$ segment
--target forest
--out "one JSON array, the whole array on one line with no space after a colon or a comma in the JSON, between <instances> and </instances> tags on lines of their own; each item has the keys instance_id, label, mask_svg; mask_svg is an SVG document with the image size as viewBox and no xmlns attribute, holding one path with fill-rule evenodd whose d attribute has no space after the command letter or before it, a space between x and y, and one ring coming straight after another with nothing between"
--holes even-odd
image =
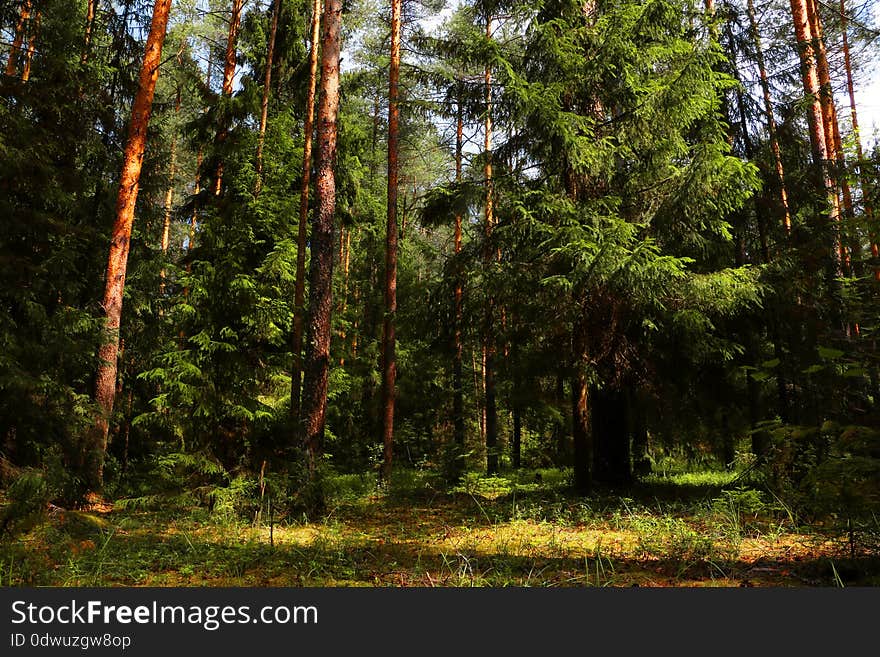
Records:
<instances>
[{"instance_id":1,"label":"forest","mask_svg":"<svg viewBox=\"0 0 880 657\"><path fill-rule=\"evenodd\" d=\"M873 0L134 0L0 0L0 586L718 586L829 587L880 586L880 139L865 112L879 101L863 94L879 70L880 12Z\"/></svg>"}]
</instances>

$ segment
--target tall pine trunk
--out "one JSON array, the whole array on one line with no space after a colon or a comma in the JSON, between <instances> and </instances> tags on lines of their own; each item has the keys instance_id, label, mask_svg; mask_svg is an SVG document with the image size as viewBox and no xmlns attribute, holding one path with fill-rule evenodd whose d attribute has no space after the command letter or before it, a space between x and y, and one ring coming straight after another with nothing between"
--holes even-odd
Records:
<instances>
[{"instance_id":1,"label":"tall pine trunk","mask_svg":"<svg viewBox=\"0 0 880 657\"><path fill-rule=\"evenodd\" d=\"M25 28L30 16L31 7L31 0L26 1L20 12L19 19L16 25L13 41L5 69L5 74L10 77L16 74L18 58L21 52L25 34Z\"/></svg>"},{"instance_id":2,"label":"tall pine trunk","mask_svg":"<svg viewBox=\"0 0 880 657\"><path fill-rule=\"evenodd\" d=\"M89 58L91 52L92 38L97 7L97 0L88 0L86 19L86 23L84 33L84 43L83 50L81 54L81 64L86 64Z\"/></svg>"},{"instance_id":3,"label":"tall pine trunk","mask_svg":"<svg viewBox=\"0 0 880 657\"><path fill-rule=\"evenodd\" d=\"M754 0L748 0L748 13L753 42L755 50L761 88L763 97L765 114L777 181L780 206L780 213L782 217L782 224L787 234L791 229L791 218L784 170L778 136L765 60L754 8Z\"/></svg>"},{"instance_id":4,"label":"tall pine trunk","mask_svg":"<svg viewBox=\"0 0 880 657\"><path fill-rule=\"evenodd\" d=\"M839 217L837 198L828 168L831 150L825 136L825 128L821 99L821 86L818 73L817 62L809 16L808 0L790 0L793 22L801 68L802 79L805 95L809 102L807 115L813 161L817 170L819 179L818 184L828 200L832 230L836 230ZM832 256L836 275L842 274L839 258L839 240L835 240Z\"/></svg>"},{"instance_id":5,"label":"tall pine trunk","mask_svg":"<svg viewBox=\"0 0 880 657\"><path fill-rule=\"evenodd\" d=\"M177 144L176 135L172 140L170 152L170 159L168 175L168 185L165 196L164 205L163 229L161 241L162 256L166 256L170 245L170 233L175 187ZM164 295L166 278L167 273L164 265L160 272L160 285L159 289L160 295ZM181 107L181 89L179 85L176 94L175 109L175 113L179 114Z\"/></svg>"},{"instance_id":6,"label":"tall pine trunk","mask_svg":"<svg viewBox=\"0 0 880 657\"><path fill-rule=\"evenodd\" d=\"M840 0L840 8L842 41L847 87L850 104L852 127L858 165L860 189L861 188L865 214L871 227L870 234L870 241L872 257L876 260L880 257L880 246L878 246L877 237L873 226L874 212L869 196L870 189L867 183L864 173L864 157L861 143L857 109L855 98L848 30L845 0ZM874 279L880 281L880 266L874 266Z\"/></svg>"},{"instance_id":7,"label":"tall pine trunk","mask_svg":"<svg viewBox=\"0 0 880 657\"><path fill-rule=\"evenodd\" d=\"M224 69L222 87L222 96L227 99L232 97L236 64L236 47L244 0L232 0L232 5L224 59ZM228 121L224 113L215 138L216 145L220 146L227 140L229 128ZM222 155L216 166L213 192L215 196L219 196L222 190L223 168Z\"/></svg>"},{"instance_id":8,"label":"tall pine trunk","mask_svg":"<svg viewBox=\"0 0 880 657\"><path fill-rule=\"evenodd\" d=\"M572 414L573 460L574 488L578 493L585 494L592 490L593 480L593 472L592 463L593 455L592 432L590 424L591 407L590 402L590 392L586 369L589 363L589 341L588 328L583 309L579 309L581 314L573 323L571 339L572 359L572 376L571 380Z\"/></svg>"},{"instance_id":9,"label":"tall pine trunk","mask_svg":"<svg viewBox=\"0 0 880 657\"><path fill-rule=\"evenodd\" d=\"M25 61L21 78L22 82L27 82L30 78L32 65L36 47L36 40L39 34L42 15L40 11L37 11L29 38L28 47L25 56Z\"/></svg>"},{"instance_id":10,"label":"tall pine trunk","mask_svg":"<svg viewBox=\"0 0 880 657\"><path fill-rule=\"evenodd\" d=\"M839 130L823 30L816 0L806 0L807 11L819 82L819 99L822 110L823 127L828 157L829 178L834 189L833 208L835 223L837 256L843 273L848 274L850 260L846 245L840 232L841 214L841 201L847 215L852 216L852 201L848 183L845 177L843 153Z\"/></svg>"},{"instance_id":11,"label":"tall pine trunk","mask_svg":"<svg viewBox=\"0 0 880 657\"><path fill-rule=\"evenodd\" d=\"M259 195L263 182L263 155L268 118L268 113L275 45L280 11L282 0L274 0L270 30L268 41L266 66L264 76L263 92L261 102L261 116L258 135L258 142L256 158L256 168L257 176L255 184L255 195Z\"/></svg>"},{"instance_id":12,"label":"tall pine trunk","mask_svg":"<svg viewBox=\"0 0 880 657\"><path fill-rule=\"evenodd\" d=\"M457 261L455 270L454 311L453 378L453 423L454 443L456 452L453 467L454 475L458 476L463 470L464 447L465 443L465 427L463 393L462 358L463 354L462 334L463 300L463 270ZM460 94L457 103L456 127L455 170L456 183L461 183L462 177L463 143L463 108ZM462 215L458 212L455 217L454 232L454 251L456 258L460 255L462 247Z\"/></svg>"},{"instance_id":13,"label":"tall pine trunk","mask_svg":"<svg viewBox=\"0 0 880 657\"><path fill-rule=\"evenodd\" d=\"M497 450L498 439L495 370L496 345L494 331L494 300L492 291L488 289L484 331L484 377L485 399L485 438L487 465L487 475L497 473L499 466L499 458ZM494 225L493 171L491 154L492 142L492 88L491 67L487 65L484 71L485 99L484 148L485 157L484 172L486 189L485 200L485 220L484 231L486 242L484 257L484 266L489 270L494 255L490 246ZM492 17L486 16L486 38L489 42L492 37Z\"/></svg>"},{"instance_id":14,"label":"tall pine trunk","mask_svg":"<svg viewBox=\"0 0 880 657\"><path fill-rule=\"evenodd\" d=\"M399 108L398 103L400 64L402 0L392 0L391 9L390 63L389 72L388 149L387 196L387 210L384 296L385 300L385 312L383 332L383 382L382 387L383 453L382 477L387 483L390 479L393 456L393 436L395 401L396 355L395 317L397 310L397 262L398 240L397 210L398 202L399 138Z\"/></svg>"},{"instance_id":15,"label":"tall pine trunk","mask_svg":"<svg viewBox=\"0 0 880 657\"><path fill-rule=\"evenodd\" d=\"M311 505L319 509L323 504L320 488L318 468L324 434L330 358L334 218L336 199L334 168L337 146L337 122L339 102L339 73L342 0L326 0L324 8L321 65L321 93L318 111L318 149L316 173L317 210L312 224L308 337L306 347L302 402L302 425L310 482L313 486Z\"/></svg>"},{"instance_id":16,"label":"tall pine trunk","mask_svg":"<svg viewBox=\"0 0 880 657\"><path fill-rule=\"evenodd\" d=\"M155 0L151 26L140 71L138 91L135 96L125 149L114 223L105 278L105 289L102 306L105 316L105 335L98 353L99 362L96 377L95 398L100 408L86 451L85 473L87 485L95 492L103 487L103 468L110 421L115 398L120 326L125 278L140 177L146 145L148 127L172 0Z\"/></svg>"},{"instance_id":17,"label":"tall pine trunk","mask_svg":"<svg viewBox=\"0 0 880 657\"><path fill-rule=\"evenodd\" d=\"M294 304L293 327L291 345L293 360L291 378L291 414L295 427L300 422L302 369L302 342L304 326L305 266L305 258L309 209L309 195L310 185L315 102L321 14L321 0L313 0L311 23L311 43L309 61L309 78L304 125L304 141L297 246L296 274L294 296Z\"/></svg>"}]
</instances>

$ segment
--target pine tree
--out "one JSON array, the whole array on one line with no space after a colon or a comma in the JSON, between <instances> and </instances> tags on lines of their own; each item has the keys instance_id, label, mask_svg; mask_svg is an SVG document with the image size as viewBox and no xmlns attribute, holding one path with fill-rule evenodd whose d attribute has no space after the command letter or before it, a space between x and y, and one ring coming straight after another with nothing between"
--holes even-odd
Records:
<instances>
[{"instance_id":1,"label":"pine tree","mask_svg":"<svg viewBox=\"0 0 880 657\"><path fill-rule=\"evenodd\" d=\"M101 410L95 420L95 427L85 447L87 454L86 473L91 490L99 491L103 484L103 464L108 440L109 422L115 399L120 326L125 279L141 171L147 140L147 132L172 0L156 0L140 76L139 90L134 102L125 150L114 224L105 280L106 284L102 306L106 319L106 336L98 352L99 362L96 379L95 398Z\"/></svg>"}]
</instances>

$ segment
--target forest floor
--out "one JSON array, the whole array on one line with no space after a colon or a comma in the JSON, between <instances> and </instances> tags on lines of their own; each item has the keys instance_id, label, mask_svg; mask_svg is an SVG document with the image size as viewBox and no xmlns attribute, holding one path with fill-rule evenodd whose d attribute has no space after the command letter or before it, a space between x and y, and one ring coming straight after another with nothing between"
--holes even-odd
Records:
<instances>
[{"instance_id":1,"label":"forest floor","mask_svg":"<svg viewBox=\"0 0 880 657\"><path fill-rule=\"evenodd\" d=\"M419 586L501 586L788 587L880 585L880 543L876 527L850 534L844 526L801 523L783 506L721 472L650 478L621 497L609 491L586 498L570 496L561 470L532 470L495 478L471 477L451 492L432 485L431 478L410 473L391 486L391 493L377 489L370 477L342 476L336 478L327 513L319 519L268 516L267 507L246 520L239 514L170 505L147 507L122 501L79 511L53 508L31 526L0 540L0 585L9 586Z\"/></svg>"}]
</instances>

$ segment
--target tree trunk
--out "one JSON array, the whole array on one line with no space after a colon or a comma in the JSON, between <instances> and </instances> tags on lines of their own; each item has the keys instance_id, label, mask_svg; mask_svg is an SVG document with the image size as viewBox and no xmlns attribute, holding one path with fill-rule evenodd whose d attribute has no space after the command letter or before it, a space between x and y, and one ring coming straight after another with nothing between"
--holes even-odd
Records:
<instances>
[{"instance_id":1,"label":"tree trunk","mask_svg":"<svg viewBox=\"0 0 880 657\"><path fill-rule=\"evenodd\" d=\"M495 371L496 346L494 332L494 299L491 291L487 291L489 297L486 309L484 333L484 374L485 396L485 438L487 458L487 475L497 473L499 466L497 447L498 440ZM485 102L484 150L485 156L484 173L486 189L485 204L485 224L484 229L486 241L484 260L486 269L491 268L492 250L489 245L494 227L493 173L491 156L492 140L492 108L491 97L492 89L491 68L487 65L484 70ZM486 39L491 40L492 17L486 16Z\"/></svg>"},{"instance_id":2,"label":"tree trunk","mask_svg":"<svg viewBox=\"0 0 880 657\"><path fill-rule=\"evenodd\" d=\"M291 378L291 414L295 427L300 422L302 366L302 343L305 308L304 304L305 290L305 258L309 209L309 191L310 185L315 102L321 13L321 0L313 0L311 24L311 44L309 62L309 78L304 125L304 142L297 245L296 278L295 283L292 341L291 345L293 360Z\"/></svg>"},{"instance_id":3,"label":"tree trunk","mask_svg":"<svg viewBox=\"0 0 880 657\"><path fill-rule=\"evenodd\" d=\"M822 110L823 128L828 156L829 175L834 191L834 204L831 209L836 213L834 217L837 223L834 227L837 232L836 245L842 273L849 274L850 259L845 242L840 233L840 207L842 199L846 214L852 216L852 203L849 185L845 178L844 161L831 80L821 20L815 0L806 0L807 9L813 48L816 60L816 68L819 78L819 99Z\"/></svg>"},{"instance_id":4,"label":"tree trunk","mask_svg":"<svg viewBox=\"0 0 880 657\"><path fill-rule=\"evenodd\" d=\"M21 78L22 82L27 82L30 77L33 58L35 52L36 40L39 33L42 13L38 10L35 17L33 28L29 38L28 46L25 57L25 61Z\"/></svg>"},{"instance_id":5,"label":"tree trunk","mask_svg":"<svg viewBox=\"0 0 880 657\"><path fill-rule=\"evenodd\" d=\"M819 173L820 184L828 200L832 229L836 230L839 217L837 198L828 168L830 157L830 145L825 139L824 120L821 101L821 90L816 57L809 17L808 0L790 0L790 3L801 66L802 79L805 93L810 102L807 114L813 160ZM841 273L842 264L839 260L839 240L835 240L832 256L836 275Z\"/></svg>"},{"instance_id":6,"label":"tree trunk","mask_svg":"<svg viewBox=\"0 0 880 657\"><path fill-rule=\"evenodd\" d=\"M765 61L754 8L754 0L748 0L748 13L759 72L759 77L763 96L765 113L777 180L782 222L786 234L790 233L791 227L791 217L784 171L781 155L781 151L777 134L777 130Z\"/></svg>"},{"instance_id":7,"label":"tree trunk","mask_svg":"<svg viewBox=\"0 0 880 657\"><path fill-rule=\"evenodd\" d=\"M224 72L222 86L222 95L226 98L231 98L233 91L236 62L236 47L244 0L232 0L232 6L224 62ZM215 140L217 146L223 145L228 136L229 126L225 115L221 120ZM214 195L219 196L222 190L223 164L221 156L216 165L214 187Z\"/></svg>"},{"instance_id":8,"label":"tree trunk","mask_svg":"<svg viewBox=\"0 0 880 657\"><path fill-rule=\"evenodd\" d=\"M850 100L851 118L857 158L860 184L864 206L864 211L869 223L872 227L870 231L870 240L872 257L876 260L880 258L880 249L873 226L874 212L869 196L870 189L864 174L864 157L861 143L857 109L855 99L850 50L849 45L845 0L840 0L840 7L842 42L848 94ZM880 266L874 265L874 279L880 281Z\"/></svg>"},{"instance_id":9,"label":"tree trunk","mask_svg":"<svg viewBox=\"0 0 880 657\"><path fill-rule=\"evenodd\" d=\"M585 494L591 492L593 483L592 459L593 455L592 434L590 424L590 399L586 368L589 362L589 345L586 321L582 316L576 319L572 331L571 343L572 351L572 377L571 381L573 454L574 488L578 493Z\"/></svg>"},{"instance_id":10,"label":"tree trunk","mask_svg":"<svg viewBox=\"0 0 880 657\"><path fill-rule=\"evenodd\" d=\"M149 122L170 9L171 0L155 0L152 21L139 78L139 86L133 103L131 119L125 149L114 223L105 278L105 289L102 306L105 316L105 336L98 353L99 361L96 379L95 398L100 408L86 455L86 478L88 486L95 492L103 487L103 466L108 437L109 423L114 404L119 336L126 269L135 210Z\"/></svg>"},{"instance_id":11,"label":"tree trunk","mask_svg":"<svg viewBox=\"0 0 880 657\"><path fill-rule=\"evenodd\" d=\"M97 0L88 0L86 22L84 33L84 45L81 57L81 64L86 64L91 52L92 37L97 7Z\"/></svg>"},{"instance_id":12,"label":"tree trunk","mask_svg":"<svg viewBox=\"0 0 880 657\"><path fill-rule=\"evenodd\" d=\"M318 111L318 149L316 182L317 208L312 225L308 338L306 344L302 405L302 430L307 453L309 477L312 484L318 484L318 464L322 448L327 400L331 329L334 218L336 198L334 168L337 145L337 123L339 100L339 71L342 0L326 0L323 15L323 27L321 69L321 94ZM316 486L313 492L317 497L311 501L314 506L322 507L320 488Z\"/></svg>"},{"instance_id":13,"label":"tree trunk","mask_svg":"<svg viewBox=\"0 0 880 657\"><path fill-rule=\"evenodd\" d=\"M455 274L454 305L453 383L453 430L456 453L454 467L456 476L462 472L464 464L465 430L462 365L463 346L462 341L463 293L463 270L456 261ZM463 143L463 108L460 96L457 105L456 128L455 171L456 183L461 183L462 177ZM458 212L455 217L454 234L454 248L455 258L459 257L462 247L462 215Z\"/></svg>"},{"instance_id":14,"label":"tree trunk","mask_svg":"<svg viewBox=\"0 0 880 657\"><path fill-rule=\"evenodd\" d=\"M511 451L512 465L514 469L520 469L521 465L522 447L522 413L519 403L515 402L512 409L513 419L513 431Z\"/></svg>"},{"instance_id":15,"label":"tree trunk","mask_svg":"<svg viewBox=\"0 0 880 657\"><path fill-rule=\"evenodd\" d=\"M168 186L165 197L164 206L163 228L161 244L163 256L166 256L170 245L170 231L175 185L177 144L176 135L172 140L170 158L168 177ZM160 278L161 280L159 289L160 295L164 295L166 275L166 270L164 265L160 272ZM176 94L175 113L179 114L181 107L181 88L178 86Z\"/></svg>"},{"instance_id":16,"label":"tree trunk","mask_svg":"<svg viewBox=\"0 0 880 657\"><path fill-rule=\"evenodd\" d=\"M166 256L170 245L170 231L174 192L174 181L176 170L176 150L177 144L176 139L172 142L168 178L168 185L165 196L164 205L163 230L161 241L161 245L163 256ZM159 290L160 296L164 295L166 276L167 274L164 265L160 272L160 283Z\"/></svg>"},{"instance_id":17,"label":"tree trunk","mask_svg":"<svg viewBox=\"0 0 880 657\"><path fill-rule=\"evenodd\" d=\"M255 195L259 195L263 182L263 154L268 117L268 110L271 86L272 70L278 23L282 0L274 0L270 31L268 42L267 58L264 79L263 91L261 103L261 116L258 137L258 144L256 158L256 164L257 178L255 184Z\"/></svg>"},{"instance_id":18,"label":"tree trunk","mask_svg":"<svg viewBox=\"0 0 880 657\"><path fill-rule=\"evenodd\" d=\"M30 17L31 5L31 0L26 1L20 12L19 19L16 25L13 41L5 70L5 74L11 77L16 74L17 62L23 43L25 32L25 26Z\"/></svg>"},{"instance_id":19,"label":"tree trunk","mask_svg":"<svg viewBox=\"0 0 880 657\"><path fill-rule=\"evenodd\" d=\"M382 396L383 418L383 462L381 474L386 483L390 480L393 455L393 435L395 400L396 354L395 318L397 309L397 261L398 239L397 211L398 199L399 141L399 108L398 104L400 64L402 0L391 0L391 25L389 81L387 202L386 246L385 261L385 311L383 335L383 375Z\"/></svg>"}]
</instances>

